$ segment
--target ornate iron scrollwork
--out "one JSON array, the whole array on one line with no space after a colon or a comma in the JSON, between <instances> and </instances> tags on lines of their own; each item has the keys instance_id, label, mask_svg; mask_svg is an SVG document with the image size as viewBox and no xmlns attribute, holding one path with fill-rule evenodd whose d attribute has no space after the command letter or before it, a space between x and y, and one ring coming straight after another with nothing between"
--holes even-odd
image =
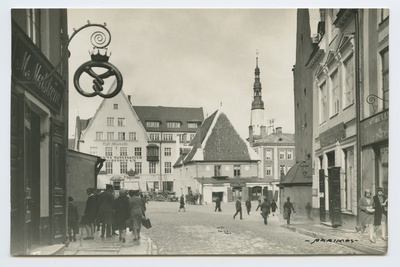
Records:
<instances>
[{"instance_id":1,"label":"ornate iron scrollwork","mask_svg":"<svg viewBox=\"0 0 400 267\"><path fill-rule=\"evenodd\" d=\"M374 94L369 94L366 98L367 103L371 105L372 105L373 109L374 109L374 113L375 113L377 108L375 103L377 99L379 99L386 102L389 102L389 100L387 100L378 96Z\"/></svg>"}]
</instances>

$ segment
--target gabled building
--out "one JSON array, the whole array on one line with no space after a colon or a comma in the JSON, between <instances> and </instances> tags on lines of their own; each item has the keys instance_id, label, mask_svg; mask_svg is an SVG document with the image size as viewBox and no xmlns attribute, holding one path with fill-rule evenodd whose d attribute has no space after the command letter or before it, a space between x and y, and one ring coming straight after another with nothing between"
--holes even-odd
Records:
<instances>
[{"instance_id":1,"label":"gabled building","mask_svg":"<svg viewBox=\"0 0 400 267\"><path fill-rule=\"evenodd\" d=\"M181 156L174 165L174 175L176 183L181 185L181 194L191 191L194 193L200 193L204 202L211 203L215 197L219 197L223 202L234 201L240 196L245 199L253 196L253 188L257 187L261 187L265 185L264 180L259 179L258 168L259 158L245 140L241 138L230 122L225 113L219 109L210 116L206 118L193 139L189 144L185 152Z\"/></svg>"},{"instance_id":2,"label":"gabled building","mask_svg":"<svg viewBox=\"0 0 400 267\"><path fill-rule=\"evenodd\" d=\"M131 106L130 97L122 91L112 99L104 99L97 110L93 118L82 120L78 117L76 124L76 149L86 153L99 156L105 159L104 165L98 179L98 188L103 188L107 182L113 184L115 189L125 188L132 189L140 189L144 191L156 191L160 190L175 191L172 166L180 154L180 147L194 136L198 127L204 119L202 108L159 107L145 106Z\"/></svg>"}]
</instances>

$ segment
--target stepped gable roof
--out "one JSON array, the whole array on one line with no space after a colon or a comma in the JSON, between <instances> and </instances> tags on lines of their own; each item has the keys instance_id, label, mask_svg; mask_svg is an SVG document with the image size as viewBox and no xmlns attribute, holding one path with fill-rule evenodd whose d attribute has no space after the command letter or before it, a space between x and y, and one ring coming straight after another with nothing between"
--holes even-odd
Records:
<instances>
[{"instance_id":1,"label":"stepped gable roof","mask_svg":"<svg viewBox=\"0 0 400 267\"><path fill-rule=\"evenodd\" d=\"M295 134L285 133L272 133L268 135L263 137L259 136L261 137L254 136L254 140L256 144L271 143L286 143L284 144L292 143L293 145L295 144L294 135Z\"/></svg>"},{"instance_id":2,"label":"stepped gable roof","mask_svg":"<svg viewBox=\"0 0 400 267\"><path fill-rule=\"evenodd\" d=\"M200 124L204 121L203 108L181 107L175 107L153 106L132 106L142 123L147 132L151 132L153 131L160 132L158 131L167 132L196 132L197 128L188 128L188 122L191 122ZM181 122L181 128L167 128L167 122ZM160 122L160 127L147 127L146 122L149 121L156 122Z\"/></svg>"},{"instance_id":3,"label":"stepped gable roof","mask_svg":"<svg viewBox=\"0 0 400 267\"><path fill-rule=\"evenodd\" d=\"M290 169L287 173L283 178L280 183L281 186L290 185L308 184L311 185L312 183L312 175L311 160L309 159L305 161L298 162L292 167Z\"/></svg>"},{"instance_id":4,"label":"stepped gable roof","mask_svg":"<svg viewBox=\"0 0 400 267\"><path fill-rule=\"evenodd\" d=\"M185 158L180 157L174 166L176 166L183 163L184 164L195 161L199 161L198 158L203 159L200 161L207 161L211 162L220 161L257 161L259 160L256 155L251 149L244 139L242 139L228 119L225 113L216 111L211 116L206 119L199 129L189 146L193 146L191 150ZM198 153L202 153L202 155L195 155Z\"/></svg>"}]
</instances>

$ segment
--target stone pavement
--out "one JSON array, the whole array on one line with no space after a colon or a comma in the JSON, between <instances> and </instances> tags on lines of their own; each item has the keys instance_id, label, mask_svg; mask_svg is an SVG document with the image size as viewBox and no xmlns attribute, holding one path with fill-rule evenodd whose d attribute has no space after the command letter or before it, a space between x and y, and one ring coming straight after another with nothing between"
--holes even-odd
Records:
<instances>
[{"instance_id":1,"label":"stone pavement","mask_svg":"<svg viewBox=\"0 0 400 267\"><path fill-rule=\"evenodd\" d=\"M298 216L292 220L290 225L284 224L281 226L287 229L307 235L311 237L309 241L314 244L321 242L335 242L350 248L367 253L367 254L382 255L387 253L388 247L388 241L385 241L380 238L380 231L379 231L376 239L376 243L371 243L367 231L362 234L358 233L354 230L345 229L340 227L334 228L320 223L320 220L311 221L307 218ZM282 217L280 221L284 222L285 221Z\"/></svg>"},{"instance_id":2,"label":"stone pavement","mask_svg":"<svg viewBox=\"0 0 400 267\"><path fill-rule=\"evenodd\" d=\"M95 232L95 240L85 240L81 239L74 242L70 242L66 248L65 247L64 255L69 256L109 256L150 255L157 255L157 247L155 243L149 238L142 234L141 235L141 239L138 241L133 241L132 233L128 232L126 238L126 243L119 242L119 236L116 235L112 237L108 238L100 238L100 231ZM83 235L86 236L86 233Z\"/></svg>"}]
</instances>

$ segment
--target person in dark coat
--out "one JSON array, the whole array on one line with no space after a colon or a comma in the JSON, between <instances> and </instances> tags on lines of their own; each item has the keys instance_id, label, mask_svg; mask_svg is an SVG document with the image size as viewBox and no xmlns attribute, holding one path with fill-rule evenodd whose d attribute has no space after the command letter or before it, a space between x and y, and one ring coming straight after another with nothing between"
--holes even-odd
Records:
<instances>
[{"instance_id":1,"label":"person in dark coat","mask_svg":"<svg viewBox=\"0 0 400 267\"><path fill-rule=\"evenodd\" d=\"M91 188L87 188L86 192L89 196L86 202L86 206L85 208L84 215L82 218L81 224L85 225L86 231L88 236L82 239L87 240L94 239L94 226L96 215L96 199L92 189Z\"/></svg>"},{"instance_id":2,"label":"person in dark coat","mask_svg":"<svg viewBox=\"0 0 400 267\"><path fill-rule=\"evenodd\" d=\"M69 196L68 199L68 227L69 241L76 241L76 234L77 234L79 230L79 226L78 224L79 220L79 216L77 207L73 202L73 198Z\"/></svg>"},{"instance_id":3,"label":"person in dark coat","mask_svg":"<svg viewBox=\"0 0 400 267\"><path fill-rule=\"evenodd\" d=\"M183 194L180 198L180 206L178 211L179 213L182 208L185 213L185 202Z\"/></svg>"},{"instance_id":4,"label":"person in dark coat","mask_svg":"<svg viewBox=\"0 0 400 267\"><path fill-rule=\"evenodd\" d=\"M139 191L137 190L130 190L129 193L130 197L129 202L129 208L130 216L132 223L131 227L133 228L134 237L133 241L136 241L140 239L140 234L142 218L145 217L145 212L143 207L141 198L139 196Z\"/></svg>"},{"instance_id":5,"label":"person in dark coat","mask_svg":"<svg viewBox=\"0 0 400 267\"><path fill-rule=\"evenodd\" d=\"M223 211L221 209L221 199L220 201L219 197L216 197L215 203L216 203L215 209L215 213L218 209L218 213L219 212Z\"/></svg>"},{"instance_id":6,"label":"person in dark coat","mask_svg":"<svg viewBox=\"0 0 400 267\"><path fill-rule=\"evenodd\" d=\"M141 191L140 193L140 197L142 201L142 206L143 204L144 211L146 211L146 204L148 203L147 200L146 195L145 197Z\"/></svg>"},{"instance_id":7,"label":"person in dark coat","mask_svg":"<svg viewBox=\"0 0 400 267\"><path fill-rule=\"evenodd\" d=\"M275 201L275 199L273 199L270 205L271 211L272 211L272 215L275 216L276 208L277 210L277 205Z\"/></svg>"},{"instance_id":8,"label":"person in dark coat","mask_svg":"<svg viewBox=\"0 0 400 267\"><path fill-rule=\"evenodd\" d=\"M256 209L257 212L258 210L261 206L262 200L261 199L261 195L258 199L258 205Z\"/></svg>"},{"instance_id":9,"label":"person in dark coat","mask_svg":"<svg viewBox=\"0 0 400 267\"><path fill-rule=\"evenodd\" d=\"M114 203L113 187L111 184L107 184L106 187L106 191L105 191L99 195L98 199L99 203L98 219L101 224L101 235L100 237L104 238L105 233L107 237L111 237L111 231L113 220L113 201Z\"/></svg>"},{"instance_id":10,"label":"person in dark coat","mask_svg":"<svg viewBox=\"0 0 400 267\"><path fill-rule=\"evenodd\" d=\"M382 236L382 240L387 240L387 205L388 207L387 197L383 194L383 190L380 186L377 190L377 194L373 197L374 206L375 210L374 215L374 238L376 235L376 233L380 225L381 226Z\"/></svg>"},{"instance_id":11,"label":"person in dark coat","mask_svg":"<svg viewBox=\"0 0 400 267\"><path fill-rule=\"evenodd\" d=\"M251 210L251 202L249 198L248 197L245 203L246 209L248 214L248 216Z\"/></svg>"},{"instance_id":12,"label":"person in dark coat","mask_svg":"<svg viewBox=\"0 0 400 267\"><path fill-rule=\"evenodd\" d=\"M370 242L375 243L374 234L374 226L373 228L374 220L374 201L372 197L371 196L371 192L369 189L365 189L364 192L364 196L360 198L358 203L359 213L360 222L361 226L357 227L356 228L357 232L361 231L361 235L368 227L369 234L369 238Z\"/></svg>"},{"instance_id":13,"label":"person in dark coat","mask_svg":"<svg viewBox=\"0 0 400 267\"><path fill-rule=\"evenodd\" d=\"M293 203L290 202L290 197L287 197L287 202L285 202L283 207L284 209L284 213L288 214L287 215L286 220L287 218L287 224L290 224L290 219L292 210L295 214L296 212L294 208Z\"/></svg>"},{"instance_id":14,"label":"person in dark coat","mask_svg":"<svg viewBox=\"0 0 400 267\"><path fill-rule=\"evenodd\" d=\"M240 214L240 220L242 220L242 208L241 201L241 197L239 196L237 200L235 205L236 207L236 212L233 217L234 220L236 216L239 212Z\"/></svg>"},{"instance_id":15,"label":"person in dark coat","mask_svg":"<svg viewBox=\"0 0 400 267\"><path fill-rule=\"evenodd\" d=\"M126 220L128 220L130 216L129 213L129 198L127 197L127 193L125 190L121 190L120 189L118 198L114 201L114 224L115 229L118 229L119 233L119 240L123 242L124 244L126 241Z\"/></svg>"},{"instance_id":16,"label":"person in dark coat","mask_svg":"<svg viewBox=\"0 0 400 267\"><path fill-rule=\"evenodd\" d=\"M261 203L260 207L262 212L261 213L261 214L264 219L264 224L267 225L267 219L269 215L270 211L270 203L267 197L265 197L264 200L265 201Z\"/></svg>"}]
</instances>

